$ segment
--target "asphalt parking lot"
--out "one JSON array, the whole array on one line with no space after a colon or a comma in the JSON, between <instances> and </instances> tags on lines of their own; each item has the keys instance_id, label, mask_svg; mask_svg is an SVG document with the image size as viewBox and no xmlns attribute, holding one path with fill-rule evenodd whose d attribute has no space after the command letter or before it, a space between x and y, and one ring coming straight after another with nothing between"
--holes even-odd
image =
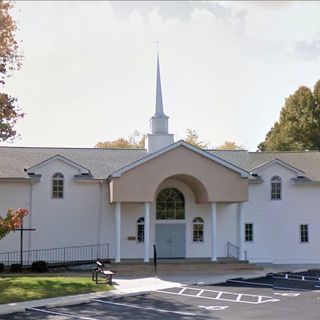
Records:
<instances>
[{"instance_id":1,"label":"asphalt parking lot","mask_svg":"<svg viewBox=\"0 0 320 320\"><path fill-rule=\"evenodd\" d=\"M212 285L198 285L178 287L150 292L146 294L133 296L126 296L116 299L112 298L94 299L86 304L71 306L51 308L31 308L22 313L0 316L0 320L17 320L28 319L32 320L45 319L59 320L76 319L90 320L113 319L139 320L146 319L189 319L276 319L307 320L320 318L320 272L314 270L304 273L286 273L270 274L264 277L247 280L242 278L232 279L220 284Z\"/></svg>"}]
</instances>

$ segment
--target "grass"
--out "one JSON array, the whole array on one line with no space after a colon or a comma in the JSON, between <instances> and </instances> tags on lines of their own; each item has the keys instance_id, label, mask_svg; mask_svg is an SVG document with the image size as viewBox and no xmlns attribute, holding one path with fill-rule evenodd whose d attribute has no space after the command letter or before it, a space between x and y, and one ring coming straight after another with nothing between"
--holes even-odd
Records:
<instances>
[{"instance_id":1,"label":"grass","mask_svg":"<svg viewBox=\"0 0 320 320\"><path fill-rule=\"evenodd\" d=\"M0 304L4 304L9 303L48 298L78 294L106 291L111 290L112 286L104 284L100 284L98 285L93 282L89 276L83 277L48 276L13 276L7 277L0 277Z\"/></svg>"}]
</instances>

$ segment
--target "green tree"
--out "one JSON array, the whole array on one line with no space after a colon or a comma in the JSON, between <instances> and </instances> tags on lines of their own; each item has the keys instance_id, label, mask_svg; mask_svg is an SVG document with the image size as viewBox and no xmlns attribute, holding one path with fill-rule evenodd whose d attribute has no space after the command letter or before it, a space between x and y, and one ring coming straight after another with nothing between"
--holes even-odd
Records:
<instances>
[{"instance_id":1,"label":"green tree","mask_svg":"<svg viewBox=\"0 0 320 320\"><path fill-rule=\"evenodd\" d=\"M143 149L144 147L145 140L147 136L147 135L135 130L133 134L131 135L126 139L122 137L119 138L115 140L110 141L98 142L95 146L95 147L100 148L109 148L130 149Z\"/></svg>"},{"instance_id":2,"label":"green tree","mask_svg":"<svg viewBox=\"0 0 320 320\"><path fill-rule=\"evenodd\" d=\"M13 129L18 119L24 116L17 104L17 99L4 92L4 88L7 78L11 76L13 71L20 69L21 63L23 57L19 50L19 46L16 37L17 24L10 14L10 10L12 9L12 3L7 1L0 1L0 141L12 140L17 136L17 132Z\"/></svg>"},{"instance_id":3,"label":"green tree","mask_svg":"<svg viewBox=\"0 0 320 320\"><path fill-rule=\"evenodd\" d=\"M10 209L9 209L6 215L3 219L0 215L0 240L3 238L12 231L20 227L23 221L23 218L28 214L28 210L20 208L16 210Z\"/></svg>"},{"instance_id":4,"label":"green tree","mask_svg":"<svg viewBox=\"0 0 320 320\"><path fill-rule=\"evenodd\" d=\"M201 149L206 149L210 147L210 142L208 141L204 141L200 140L198 135L196 131L194 129L188 128L186 132L187 137L183 140L190 144L195 146Z\"/></svg>"},{"instance_id":5,"label":"green tree","mask_svg":"<svg viewBox=\"0 0 320 320\"><path fill-rule=\"evenodd\" d=\"M231 141L226 141L221 145L217 146L215 149L222 150L244 150L245 148L241 145L237 145L235 142Z\"/></svg>"},{"instance_id":6,"label":"green tree","mask_svg":"<svg viewBox=\"0 0 320 320\"><path fill-rule=\"evenodd\" d=\"M269 132L268 132L264 141L257 146L260 151L279 151L302 150L309 150L318 149L320 145L320 80L318 80L314 87L313 91L303 85L285 100L285 105L281 108L280 117L275 123Z\"/></svg>"}]
</instances>

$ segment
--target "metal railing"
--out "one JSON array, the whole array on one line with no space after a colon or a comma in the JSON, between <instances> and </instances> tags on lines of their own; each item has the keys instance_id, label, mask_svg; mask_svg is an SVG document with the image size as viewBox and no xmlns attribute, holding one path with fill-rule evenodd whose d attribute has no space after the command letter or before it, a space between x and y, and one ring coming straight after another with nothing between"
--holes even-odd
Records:
<instances>
[{"instance_id":1,"label":"metal railing","mask_svg":"<svg viewBox=\"0 0 320 320\"><path fill-rule=\"evenodd\" d=\"M227 256L230 257L237 259L239 259L239 255L240 251L239 247L238 247L230 242L228 240L227 245Z\"/></svg>"},{"instance_id":2,"label":"metal railing","mask_svg":"<svg viewBox=\"0 0 320 320\"><path fill-rule=\"evenodd\" d=\"M227 244L227 257L235 258L236 259L240 259L240 248L228 241ZM248 257L246 249L244 252L244 260L248 260Z\"/></svg>"},{"instance_id":3,"label":"metal railing","mask_svg":"<svg viewBox=\"0 0 320 320\"><path fill-rule=\"evenodd\" d=\"M109 244L100 244L96 245L77 246L57 248L23 251L22 256L23 266L29 266L35 261L45 261L49 264L65 264L73 262L89 262L94 261L98 259L107 260L109 259ZM21 252L0 252L0 262L6 265L10 265L16 263L20 263L21 259Z\"/></svg>"}]
</instances>

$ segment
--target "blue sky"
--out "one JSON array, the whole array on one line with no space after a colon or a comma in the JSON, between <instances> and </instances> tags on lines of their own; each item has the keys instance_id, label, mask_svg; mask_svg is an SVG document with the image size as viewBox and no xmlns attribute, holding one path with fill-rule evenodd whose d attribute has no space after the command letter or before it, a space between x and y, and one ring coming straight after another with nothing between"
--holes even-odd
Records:
<instances>
[{"instance_id":1,"label":"blue sky","mask_svg":"<svg viewBox=\"0 0 320 320\"><path fill-rule=\"evenodd\" d=\"M97 142L129 136L135 130L147 133L149 129L149 118L154 113L156 69L156 40L159 44L164 109L169 118L170 131L178 139L185 137L187 127L197 131L201 139L210 141L214 147L229 139L254 152L277 118L286 98L301 85L312 87L320 77L320 1L274 2L206 1L120 2L86 1L31 2L16 2L13 14L18 21L19 37L25 57L22 68L8 81L6 90L18 98L26 117L16 125L22 139L14 141L13 146L50 146L93 147Z\"/></svg>"}]
</instances>

